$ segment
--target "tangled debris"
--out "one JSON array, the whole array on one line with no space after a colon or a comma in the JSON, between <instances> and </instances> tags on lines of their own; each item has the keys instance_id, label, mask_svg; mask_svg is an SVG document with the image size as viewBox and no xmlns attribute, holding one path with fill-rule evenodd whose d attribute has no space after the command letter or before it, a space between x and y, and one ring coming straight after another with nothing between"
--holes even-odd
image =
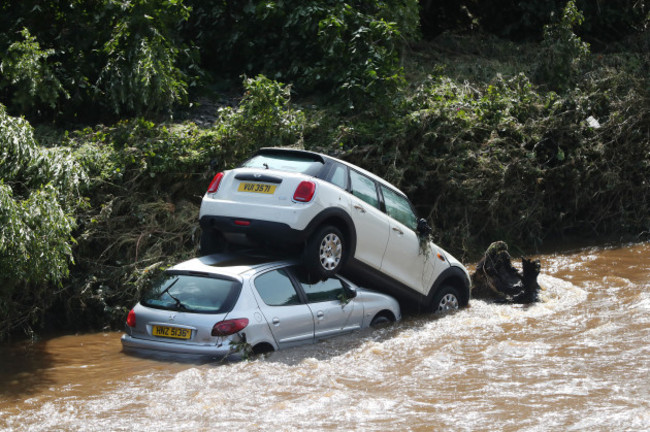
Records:
<instances>
[{"instance_id":1,"label":"tangled debris","mask_svg":"<svg viewBox=\"0 0 650 432\"><path fill-rule=\"evenodd\" d=\"M530 260L522 257L523 274L513 267L507 244L502 241L496 241L489 246L484 256L479 262L472 278L472 298L483 299L506 303L528 304L537 302L540 288L537 280L541 267L539 260Z\"/></svg>"}]
</instances>

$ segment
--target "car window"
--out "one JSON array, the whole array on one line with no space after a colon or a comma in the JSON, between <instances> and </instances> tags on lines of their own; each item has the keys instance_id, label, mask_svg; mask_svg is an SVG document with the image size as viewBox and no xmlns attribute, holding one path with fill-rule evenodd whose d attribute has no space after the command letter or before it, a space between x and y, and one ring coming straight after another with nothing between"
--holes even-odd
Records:
<instances>
[{"instance_id":1,"label":"car window","mask_svg":"<svg viewBox=\"0 0 650 432\"><path fill-rule=\"evenodd\" d=\"M386 208L388 215L411 229L415 230L417 226L417 219L408 200L404 197L398 194L392 190L382 185L382 191Z\"/></svg>"},{"instance_id":2,"label":"car window","mask_svg":"<svg viewBox=\"0 0 650 432\"><path fill-rule=\"evenodd\" d=\"M290 154L260 154L243 163L241 167L261 168L300 173L315 176L324 165L321 161L308 154L303 155L292 153Z\"/></svg>"},{"instance_id":3,"label":"car window","mask_svg":"<svg viewBox=\"0 0 650 432\"><path fill-rule=\"evenodd\" d=\"M345 295L345 289L341 280L335 277L324 280L317 281L311 280L306 275L306 273L296 270L296 274L306 295L308 303L313 303L336 300L341 300Z\"/></svg>"},{"instance_id":4,"label":"car window","mask_svg":"<svg viewBox=\"0 0 650 432\"><path fill-rule=\"evenodd\" d=\"M375 182L369 178L353 170L350 170L351 189L353 194L365 202L377 208L380 208L376 189Z\"/></svg>"},{"instance_id":5,"label":"car window","mask_svg":"<svg viewBox=\"0 0 650 432\"><path fill-rule=\"evenodd\" d=\"M281 269L268 272L255 278L254 283L256 289L265 304L272 306L285 306L302 304L288 274L285 270Z\"/></svg>"},{"instance_id":6,"label":"car window","mask_svg":"<svg viewBox=\"0 0 650 432\"><path fill-rule=\"evenodd\" d=\"M224 313L231 310L239 294L241 287L239 282L232 280L213 277L171 273L164 273L160 278L156 279L142 297L141 304L152 308L204 313Z\"/></svg>"},{"instance_id":7,"label":"car window","mask_svg":"<svg viewBox=\"0 0 650 432\"><path fill-rule=\"evenodd\" d=\"M343 189L346 189L347 183L347 172L346 168L340 165L335 165L332 170L331 177L329 180L329 182Z\"/></svg>"}]
</instances>

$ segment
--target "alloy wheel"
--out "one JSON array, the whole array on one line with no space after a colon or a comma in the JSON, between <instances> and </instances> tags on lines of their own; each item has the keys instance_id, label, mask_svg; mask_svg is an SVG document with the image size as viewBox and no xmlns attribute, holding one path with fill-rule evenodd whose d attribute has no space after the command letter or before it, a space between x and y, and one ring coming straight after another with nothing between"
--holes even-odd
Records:
<instances>
[{"instance_id":1,"label":"alloy wheel","mask_svg":"<svg viewBox=\"0 0 650 432\"><path fill-rule=\"evenodd\" d=\"M342 256L342 243L340 238L335 233L329 233L321 240L319 251L319 260L324 269L328 270L332 270L336 268L341 260Z\"/></svg>"}]
</instances>

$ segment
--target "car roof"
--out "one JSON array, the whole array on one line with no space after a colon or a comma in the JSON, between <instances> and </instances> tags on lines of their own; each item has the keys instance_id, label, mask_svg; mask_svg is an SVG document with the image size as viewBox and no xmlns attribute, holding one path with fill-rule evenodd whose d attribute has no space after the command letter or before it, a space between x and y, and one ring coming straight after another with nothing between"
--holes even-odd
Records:
<instances>
[{"instance_id":1,"label":"car roof","mask_svg":"<svg viewBox=\"0 0 650 432\"><path fill-rule=\"evenodd\" d=\"M292 148L272 147L263 147L255 154L276 154L284 152L289 153L311 155L318 158L323 159L323 162L328 159L345 165L371 178L381 184L397 192L405 197L408 196L398 188L379 176L368 171L358 166L343 160L330 156L324 154L311 151Z\"/></svg>"},{"instance_id":2,"label":"car roof","mask_svg":"<svg viewBox=\"0 0 650 432\"><path fill-rule=\"evenodd\" d=\"M280 260L261 255L250 255L221 253L194 258L180 263L168 269L172 271L181 271L198 272L231 276L236 277L251 271L259 272L268 269L293 265L297 263L294 259Z\"/></svg>"}]
</instances>

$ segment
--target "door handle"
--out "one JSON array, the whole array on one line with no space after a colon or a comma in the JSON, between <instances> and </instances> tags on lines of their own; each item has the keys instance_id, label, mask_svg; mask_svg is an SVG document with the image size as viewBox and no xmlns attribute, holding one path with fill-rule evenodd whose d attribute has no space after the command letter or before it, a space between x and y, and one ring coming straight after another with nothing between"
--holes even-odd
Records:
<instances>
[{"instance_id":1,"label":"door handle","mask_svg":"<svg viewBox=\"0 0 650 432\"><path fill-rule=\"evenodd\" d=\"M275 317L272 319L272 323L277 326L278 324L279 326L280 320L280 319L276 317Z\"/></svg>"},{"instance_id":2,"label":"door handle","mask_svg":"<svg viewBox=\"0 0 650 432\"><path fill-rule=\"evenodd\" d=\"M362 213L365 213L366 212L364 208L362 206L358 205L354 205L354 208L358 210Z\"/></svg>"},{"instance_id":3,"label":"door handle","mask_svg":"<svg viewBox=\"0 0 650 432\"><path fill-rule=\"evenodd\" d=\"M324 316L324 312L322 311L318 311L317 313L317 317L320 319L322 319Z\"/></svg>"},{"instance_id":4,"label":"door handle","mask_svg":"<svg viewBox=\"0 0 650 432\"><path fill-rule=\"evenodd\" d=\"M392 230L399 233L399 234L403 234L403 231L399 228L397 227L393 227Z\"/></svg>"}]
</instances>

